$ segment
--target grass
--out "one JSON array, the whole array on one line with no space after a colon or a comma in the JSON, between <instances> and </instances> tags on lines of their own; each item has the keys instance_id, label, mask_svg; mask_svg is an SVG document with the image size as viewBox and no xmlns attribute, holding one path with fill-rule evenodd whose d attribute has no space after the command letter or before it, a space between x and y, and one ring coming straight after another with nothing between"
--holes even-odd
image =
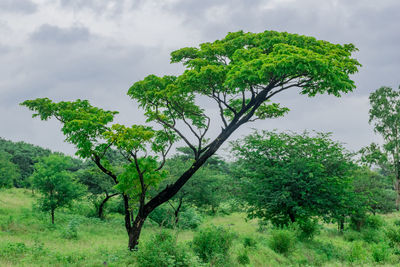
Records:
<instances>
[{"instance_id":1,"label":"grass","mask_svg":"<svg viewBox=\"0 0 400 267\"><path fill-rule=\"evenodd\" d=\"M0 190L0 266L106 266L136 266L135 255L127 250L127 236L124 228L123 217L117 214L109 214L105 221L76 214L73 209L64 209L56 212L56 223L53 227L50 222L50 215L42 213L33 208L35 197L30 190L21 189ZM238 261L239 256L246 254L251 262L246 266L400 266L400 244L392 244L385 236L386 227L400 227L396 222L400 221L399 213L395 213L383 216L386 225L381 229L370 229L360 233L348 230L342 235L337 232L336 225L324 224L319 234L311 241L297 241L293 249L287 254L281 254L274 251L269 247L272 229L268 227L265 232L258 232L259 227L256 220L246 221L243 213L234 213L230 215L207 217L201 227L209 225L221 226L235 233L235 238L229 254L230 261L229 266L242 266ZM184 243L189 251L191 242L196 230L168 230L177 233L179 243ZM145 242L161 228L147 224L142 233L141 242ZM77 238L68 238L68 226L72 220L77 224ZM368 239L369 234L374 237L379 234L382 239Z\"/></svg>"}]
</instances>

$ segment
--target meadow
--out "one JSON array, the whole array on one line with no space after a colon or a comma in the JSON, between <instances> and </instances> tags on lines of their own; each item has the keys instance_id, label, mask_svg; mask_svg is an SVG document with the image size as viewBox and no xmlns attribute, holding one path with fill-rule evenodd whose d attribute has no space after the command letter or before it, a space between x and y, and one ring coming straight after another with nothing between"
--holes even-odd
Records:
<instances>
[{"instance_id":1,"label":"meadow","mask_svg":"<svg viewBox=\"0 0 400 267\"><path fill-rule=\"evenodd\" d=\"M156 225L149 220L145 226L139 247L151 242L151 237L165 231L177 237L177 243L196 259L196 255L192 248L193 237L201 230L213 225L227 229L233 237L224 265L202 263L198 258L194 266L352 266L400 266L400 242L400 216L396 213L378 216L370 216L368 224L359 232L346 228L343 233L338 233L336 224L323 224L312 239L300 239L295 229L275 229L268 225L261 225L255 220L246 220L245 214L236 212L228 215L219 214L205 217L202 224L196 230L164 229ZM138 252L130 252L127 248L127 237L124 227L122 215L111 213L103 220L86 216L90 206L86 201L75 202L72 207L59 210L56 215L56 223L52 225L48 214L40 212L34 205L36 197L31 190L14 188L0 190L0 266L138 266Z\"/></svg>"}]
</instances>

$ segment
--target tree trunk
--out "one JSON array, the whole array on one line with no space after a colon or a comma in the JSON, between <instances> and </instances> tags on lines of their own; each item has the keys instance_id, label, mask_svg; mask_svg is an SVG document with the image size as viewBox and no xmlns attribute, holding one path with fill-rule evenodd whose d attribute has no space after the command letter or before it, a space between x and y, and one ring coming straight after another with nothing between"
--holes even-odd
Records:
<instances>
[{"instance_id":1,"label":"tree trunk","mask_svg":"<svg viewBox=\"0 0 400 267\"><path fill-rule=\"evenodd\" d=\"M129 238L128 247L131 251L137 249L138 243L139 243L139 239L141 232L143 226L146 219L148 215L140 214L139 213L136 217L134 222L128 233Z\"/></svg>"},{"instance_id":2,"label":"tree trunk","mask_svg":"<svg viewBox=\"0 0 400 267\"><path fill-rule=\"evenodd\" d=\"M51 209L51 221L53 225L54 223L54 209Z\"/></svg>"},{"instance_id":3,"label":"tree trunk","mask_svg":"<svg viewBox=\"0 0 400 267\"><path fill-rule=\"evenodd\" d=\"M99 206L98 211L98 218L103 219L103 213L104 207L107 201L114 196L119 195L117 193L110 195L106 194L106 198L104 199L103 200Z\"/></svg>"},{"instance_id":4,"label":"tree trunk","mask_svg":"<svg viewBox=\"0 0 400 267\"><path fill-rule=\"evenodd\" d=\"M293 212L289 211L289 213L288 214L291 221L293 224L295 221L295 214L294 216Z\"/></svg>"}]
</instances>

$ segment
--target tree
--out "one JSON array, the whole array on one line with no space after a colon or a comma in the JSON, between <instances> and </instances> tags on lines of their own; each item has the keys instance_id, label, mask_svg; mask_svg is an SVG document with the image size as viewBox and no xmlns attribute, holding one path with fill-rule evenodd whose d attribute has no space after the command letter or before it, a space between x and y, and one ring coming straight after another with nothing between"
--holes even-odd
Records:
<instances>
[{"instance_id":1,"label":"tree","mask_svg":"<svg viewBox=\"0 0 400 267\"><path fill-rule=\"evenodd\" d=\"M390 167L390 171L393 177L393 181L394 187L397 193L396 204L397 211L400 207L400 91L387 87L382 87L371 93L369 98L371 107L369 111L369 123L374 125L374 130L382 136L384 140L383 151L381 155L383 154ZM379 147L375 145L375 154L379 154Z\"/></svg>"},{"instance_id":2,"label":"tree","mask_svg":"<svg viewBox=\"0 0 400 267\"><path fill-rule=\"evenodd\" d=\"M38 200L39 207L44 211L49 211L51 215L51 221L54 225L54 214L56 209L62 207L69 205L75 199L81 196L83 192L83 187L75 182L73 180L73 176L67 169L72 166L71 160L69 158L57 155L52 155L41 159L41 161L35 164L35 170L32 176L33 186L42 194Z\"/></svg>"},{"instance_id":3,"label":"tree","mask_svg":"<svg viewBox=\"0 0 400 267\"><path fill-rule=\"evenodd\" d=\"M291 222L308 220L312 216L320 216L326 219L336 219L338 214L342 213L342 204L347 197L346 192L351 192L351 171L353 167L350 157L341 144L330 139L330 134L318 133L313 136L306 132L302 134L289 133L283 133L263 131L254 133L241 140L232 143L232 151L238 159L237 175L241 180L241 185L243 192L243 198L249 206L248 211L249 218L260 218L268 220L277 225L285 225Z\"/></svg>"},{"instance_id":4,"label":"tree","mask_svg":"<svg viewBox=\"0 0 400 267\"><path fill-rule=\"evenodd\" d=\"M67 141L76 145L78 156L92 159L101 170L112 178L123 194L125 209L125 225L129 238L129 248L133 249L137 245L143 224L150 213L157 207L171 199L202 166L240 126L254 120L281 117L289 110L276 103L269 102L274 95L291 88L299 88L301 93L310 96L326 93L338 96L342 93L350 92L356 87L349 76L357 71L360 65L351 55L357 49L351 44L339 45L300 35L270 31L259 33L245 33L241 31L228 34L224 39L209 43L201 44L199 48L190 47L177 50L171 53L171 63L182 63L186 69L181 75L160 77L151 75L136 83L128 90L128 94L144 110L148 123L155 123L154 127L135 125L128 127L116 124L109 126L116 113L91 106L88 101L61 102L55 103L46 98L25 101L21 104L34 111L34 115L44 120L54 117L62 122ZM149 188L157 188L160 181L167 176L162 170L166 156L171 147L180 138L193 152L192 163L172 184L160 189L156 195L149 197L148 192ZM215 138L207 134L211 124L211 119L197 101L198 97L207 98L214 102L219 111L221 130ZM120 150L126 157L125 172L117 176L103 159L104 152L111 147ZM137 212L134 220L129 202L137 204Z\"/></svg>"},{"instance_id":5,"label":"tree","mask_svg":"<svg viewBox=\"0 0 400 267\"><path fill-rule=\"evenodd\" d=\"M11 162L11 155L5 152L0 151L0 188L4 188L2 187L8 188L13 186L14 181L20 177L19 169L18 168L15 164Z\"/></svg>"},{"instance_id":6,"label":"tree","mask_svg":"<svg viewBox=\"0 0 400 267\"><path fill-rule=\"evenodd\" d=\"M13 185L18 188L23 187L29 187L30 185L29 181L27 180L31 175L33 173L34 169L33 165L38 162L39 158L50 155L50 150L22 142L14 142L10 141L0 138L0 151L3 151L12 157L8 160L17 166L19 174L13 181Z\"/></svg>"},{"instance_id":7,"label":"tree","mask_svg":"<svg viewBox=\"0 0 400 267\"><path fill-rule=\"evenodd\" d=\"M392 184L389 178L369 169L366 167L356 169L353 175L354 177L354 189L356 193L363 196L364 202L363 206L366 206L367 210L373 213L387 213L391 212L395 209L395 205L396 193L392 188Z\"/></svg>"}]
</instances>

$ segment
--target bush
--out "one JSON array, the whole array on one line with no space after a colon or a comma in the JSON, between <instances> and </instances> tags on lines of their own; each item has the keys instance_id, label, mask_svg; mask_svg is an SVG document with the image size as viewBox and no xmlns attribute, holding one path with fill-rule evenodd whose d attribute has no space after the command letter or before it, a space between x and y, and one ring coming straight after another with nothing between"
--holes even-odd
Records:
<instances>
[{"instance_id":1,"label":"bush","mask_svg":"<svg viewBox=\"0 0 400 267\"><path fill-rule=\"evenodd\" d=\"M339 249L336 247L330 242L317 242L314 249L318 254L322 255L326 255L325 256L327 260L337 259L341 258L341 254Z\"/></svg>"},{"instance_id":2,"label":"bush","mask_svg":"<svg viewBox=\"0 0 400 267\"><path fill-rule=\"evenodd\" d=\"M246 252L242 252L244 253L239 254L237 258L238 263L242 265L245 265L250 264L250 260Z\"/></svg>"},{"instance_id":3,"label":"bush","mask_svg":"<svg viewBox=\"0 0 400 267\"><path fill-rule=\"evenodd\" d=\"M376 263L377 262L384 262L389 258L390 254L390 248L387 244L382 242L383 243L375 244L372 247L372 256Z\"/></svg>"},{"instance_id":4,"label":"bush","mask_svg":"<svg viewBox=\"0 0 400 267\"><path fill-rule=\"evenodd\" d=\"M252 239L254 238L248 237L244 237L243 242L243 244L245 248L250 247L255 247L257 243L256 240Z\"/></svg>"},{"instance_id":5,"label":"bush","mask_svg":"<svg viewBox=\"0 0 400 267\"><path fill-rule=\"evenodd\" d=\"M365 226L368 227L372 228L376 230L382 227L385 223L385 222L381 216L377 215L370 215L365 218Z\"/></svg>"},{"instance_id":6,"label":"bush","mask_svg":"<svg viewBox=\"0 0 400 267\"><path fill-rule=\"evenodd\" d=\"M362 237L361 233L353 230L349 230L343 233L345 234L343 236L346 241L352 242L357 240L361 240L362 238Z\"/></svg>"},{"instance_id":7,"label":"bush","mask_svg":"<svg viewBox=\"0 0 400 267\"><path fill-rule=\"evenodd\" d=\"M359 241L357 241L352 243L348 252L348 258L347 256L348 261L353 263L356 262L361 262L365 260L367 256L367 254L363 247L363 242Z\"/></svg>"},{"instance_id":8,"label":"bush","mask_svg":"<svg viewBox=\"0 0 400 267\"><path fill-rule=\"evenodd\" d=\"M306 221L301 221L297 223L296 227L297 237L301 240L311 240L315 237L314 236L318 234L320 230L320 227L317 220L304 220Z\"/></svg>"},{"instance_id":9,"label":"bush","mask_svg":"<svg viewBox=\"0 0 400 267\"><path fill-rule=\"evenodd\" d=\"M271 237L269 241L269 245L271 249L278 253L284 254L288 254L290 252L294 249L296 244L295 239L295 234L291 231L287 229L276 229L271 231Z\"/></svg>"},{"instance_id":10,"label":"bush","mask_svg":"<svg viewBox=\"0 0 400 267\"><path fill-rule=\"evenodd\" d=\"M226 261L228 258L228 252L231 246L234 236L235 235L222 227L211 226L202 229L194 235L192 245L193 249L198 256L205 262L211 262L213 263Z\"/></svg>"},{"instance_id":11,"label":"bush","mask_svg":"<svg viewBox=\"0 0 400 267\"><path fill-rule=\"evenodd\" d=\"M378 243L383 241L384 240L384 236L382 231L376 230L371 228L367 228L362 231L361 234L363 240L368 243Z\"/></svg>"},{"instance_id":12,"label":"bush","mask_svg":"<svg viewBox=\"0 0 400 267\"><path fill-rule=\"evenodd\" d=\"M388 227L385 233L387 238L388 238L391 246L394 247L400 245L400 228L398 227Z\"/></svg>"},{"instance_id":13,"label":"bush","mask_svg":"<svg viewBox=\"0 0 400 267\"><path fill-rule=\"evenodd\" d=\"M194 266L201 266L196 257L188 253L186 248L182 246L177 244L176 236L175 236L164 230L151 237L153 238L149 241L139 245L139 248L135 255L138 263L140 267L153 267L155 266L160 267L181 266L179 267Z\"/></svg>"},{"instance_id":14,"label":"bush","mask_svg":"<svg viewBox=\"0 0 400 267\"><path fill-rule=\"evenodd\" d=\"M79 220L75 218L73 218L63 230L62 233L62 237L68 239L77 239L78 237L78 232Z\"/></svg>"},{"instance_id":15,"label":"bush","mask_svg":"<svg viewBox=\"0 0 400 267\"><path fill-rule=\"evenodd\" d=\"M203 221L203 218L200 214L200 213L196 211L197 210L193 208L189 208L183 211L179 214L178 227L182 229L193 229L197 228Z\"/></svg>"}]
</instances>

